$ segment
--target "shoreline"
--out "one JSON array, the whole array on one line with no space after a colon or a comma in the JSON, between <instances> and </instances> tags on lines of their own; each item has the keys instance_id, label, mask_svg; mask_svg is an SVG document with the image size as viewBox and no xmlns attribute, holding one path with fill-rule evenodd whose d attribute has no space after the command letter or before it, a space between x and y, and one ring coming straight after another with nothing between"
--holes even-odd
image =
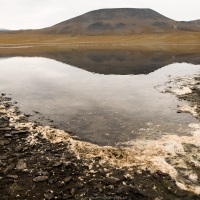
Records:
<instances>
[{"instance_id":1,"label":"shoreline","mask_svg":"<svg viewBox=\"0 0 200 200\"><path fill-rule=\"evenodd\" d=\"M2 183L0 189L3 199L33 199L33 197L39 199L100 199L167 199L199 199L200 194L198 181L199 173L195 163L189 163L199 148L200 141L198 137L200 126L192 126L195 130L193 136L185 136L179 137L175 135L168 135L157 141L143 141L141 140L129 142L128 147L121 147L117 148L108 146L101 147L90 143L77 140L70 136L69 134L55 128L39 126L18 110L15 104L12 103L12 99L3 94L0 97L0 134L1 132L0 180Z\"/></svg>"},{"instance_id":2,"label":"shoreline","mask_svg":"<svg viewBox=\"0 0 200 200\"><path fill-rule=\"evenodd\" d=\"M107 42L108 43L96 42L98 43L92 42L80 42L76 43L76 42L71 43L67 43L61 42L63 43L31 43L13 44L0 44L0 48L2 49L11 48L24 48L43 47L57 47L61 46L66 47L143 47L148 46L146 47L157 46L165 47L170 46L174 47L183 46L192 46L190 47L200 46L200 43L199 43L191 42L193 43L188 42L184 43L185 42L179 43L173 43L169 42L159 43L130 43L132 42L126 43L120 43L122 42L117 43Z\"/></svg>"}]
</instances>

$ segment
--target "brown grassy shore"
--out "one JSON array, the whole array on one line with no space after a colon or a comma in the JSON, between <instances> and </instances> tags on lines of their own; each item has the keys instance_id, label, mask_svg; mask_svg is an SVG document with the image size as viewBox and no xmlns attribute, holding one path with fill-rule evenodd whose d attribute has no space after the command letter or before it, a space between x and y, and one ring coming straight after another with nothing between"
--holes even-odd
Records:
<instances>
[{"instance_id":1,"label":"brown grassy shore","mask_svg":"<svg viewBox=\"0 0 200 200\"><path fill-rule=\"evenodd\" d=\"M99 45L99 46L103 45L107 46L111 45L112 46L136 46L140 45L144 46L155 45L153 46L159 45L163 46L164 45L195 45L200 46L200 33L196 32L176 31L163 34L152 34L146 33L142 34L122 35L114 35L92 36L83 36L79 35L73 36L65 34L50 34L38 33L35 31L16 31L18 32L2 33L0 35L0 47L8 46L23 45L32 45L36 46L45 45L57 45L59 44L76 46Z\"/></svg>"}]
</instances>

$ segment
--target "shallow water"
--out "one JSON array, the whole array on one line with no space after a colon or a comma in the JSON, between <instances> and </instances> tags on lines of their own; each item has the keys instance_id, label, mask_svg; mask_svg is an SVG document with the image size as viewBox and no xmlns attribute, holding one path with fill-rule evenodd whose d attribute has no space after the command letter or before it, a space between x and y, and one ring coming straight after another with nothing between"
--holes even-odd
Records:
<instances>
[{"instance_id":1,"label":"shallow water","mask_svg":"<svg viewBox=\"0 0 200 200\"><path fill-rule=\"evenodd\" d=\"M196 65L184 63L175 63L165 66L163 60L159 57L156 61L156 55L152 58L147 58L156 63L147 65L149 62L141 60L137 67L138 60L132 58L133 55L129 53L120 57L107 54L106 61L97 52L94 57L89 56L90 62L86 62L79 60L79 65L69 61L70 65L63 61L66 55L67 60L76 60L75 51L70 54L62 55L61 61L56 56L56 60L39 57L12 57L0 60L0 92L10 94L13 99L17 101L20 108L24 113L34 114L33 118L45 124L57 125L60 128L72 132L82 139L103 145L114 145L118 142L122 142L137 138L155 139L160 137L164 134L187 134L189 129L187 124L198 121L189 114L177 113L177 105L184 105L186 102L179 102L173 94L160 93L156 86L165 84L169 79L169 75L173 77L196 74L200 69L200 65ZM91 60L93 63L91 69L95 69L95 63L98 63L98 73L94 73L94 70L88 70L87 66L91 66ZM122 67L126 64L123 58L129 59L128 67ZM80 59L80 54L77 53L77 60ZM106 66L109 66L108 71L106 74ZM36 115L34 111L39 111L40 113ZM142 54L137 52L141 59ZM71 66L73 63L77 67ZM103 69L101 71L101 64ZM145 66L144 68L138 66ZM55 61L58 60L63 62Z\"/></svg>"}]
</instances>

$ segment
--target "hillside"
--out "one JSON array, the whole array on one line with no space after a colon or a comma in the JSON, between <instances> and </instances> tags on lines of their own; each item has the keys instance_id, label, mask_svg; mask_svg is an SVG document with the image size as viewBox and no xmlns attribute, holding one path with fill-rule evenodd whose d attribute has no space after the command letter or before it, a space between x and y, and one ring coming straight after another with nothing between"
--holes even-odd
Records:
<instances>
[{"instance_id":1,"label":"hillside","mask_svg":"<svg viewBox=\"0 0 200 200\"><path fill-rule=\"evenodd\" d=\"M122 9L104 9L92 11L82 15L66 21L62 22L51 27L39 31L47 33L68 34L73 35L124 35L138 33L163 33L170 32L175 30L188 31L195 31L200 32L200 26L198 26L199 22L179 22L168 18L160 14L153 10L149 9L120 8Z\"/></svg>"},{"instance_id":2,"label":"hillside","mask_svg":"<svg viewBox=\"0 0 200 200\"><path fill-rule=\"evenodd\" d=\"M89 12L80 16L68 20L47 28L34 30L4 31L0 31L0 44L3 48L6 45L30 45L57 45L61 44L68 45L90 46L99 45L138 45L175 45L179 44L184 45L186 44L200 46L200 20L196 20L187 22L181 21L176 21L168 18L150 9L120 8L122 9L103 9Z\"/></svg>"}]
</instances>

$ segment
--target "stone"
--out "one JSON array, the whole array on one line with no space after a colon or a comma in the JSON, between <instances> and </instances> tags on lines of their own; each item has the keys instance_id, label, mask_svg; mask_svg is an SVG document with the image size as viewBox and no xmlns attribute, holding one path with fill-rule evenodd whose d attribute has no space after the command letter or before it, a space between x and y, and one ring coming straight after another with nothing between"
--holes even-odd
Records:
<instances>
[{"instance_id":1,"label":"stone","mask_svg":"<svg viewBox=\"0 0 200 200\"><path fill-rule=\"evenodd\" d=\"M20 159L17 164L16 167L17 170L23 170L27 168L27 166L23 159Z\"/></svg>"},{"instance_id":2,"label":"stone","mask_svg":"<svg viewBox=\"0 0 200 200\"><path fill-rule=\"evenodd\" d=\"M16 175L7 175L7 178L9 178L17 180L18 178L18 176Z\"/></svg>"},{"instance_id":3,"label":"stone","mask_svg":"<svg viewBox=\"0 0 200 200\"><path fill-rule=\"evenodd\" d=\"M33 182L42 182L47 180L48 178L48 176L38 176L34 178L33 177Z\"/></svg>"},{"instance_id":4,"label":"stone","mask_svg":"<svg viewBox=\"0 0 200 200\"><path fill-rule=\"evenodd\" d=\"M54 195L50 193L46 193L48 194L44 194L45 199L49 199L48 200L54 199Z\"/></svg>"},{"instance_id":5,"label":"stone","mask_svg":"<svg viewBox=\"0 0 200 200\"><path fill-rule=\"evenodd\" d=\"M15 146L15 151L18 152L22 150L24 148L20 145L16 147Z\"/></svg>"},{"instance_id":6,"label":"stone","mask_svg":"<svg viewBox=\"0 0 200 200\"><path fill-rule=\"evenodd\" d=\"M12 138L13 136L10 134L5 134L4 137L8 138Z\"/></svg>"},{"instance_id":7,"label":"stone","mask_svg":"<svg viewBox=\"0 0 200 200\"><path fill-rule=\"evenodd\" d=\"M4 174L6 174L13 170L15 168L15 164L13 163L12 162L9 166L8 165L4 171Z\"/></svg>"},{"instance_id":8,"label":"stone","mask_svg":"<svg viewBox=\"0 0 200 200\"><path fill-rule=\"evenodd\" d=\"M10 134L24 134L28 132L25 130L21 130L19 131L15 130L10 132L12 133Z\"/></svg>"},{"instance_id":9,"label":"stone","mask_svg":"<svg viewBox=\"0 0 200 200\"><path fill-rule=\"evenodd\" d=\"M69 161L65 161L67 162L63 162L63 165L66 167L68 167L73 163Z\"/></svg>"},{"instance_id":10,"label":"stone","mask_svg":"<svg viewBox=\"0 0 200 200\"><path fill-rule=\"evenodd\" d=\"M64 180L65 183L67 183L71 181L72 179L72 177L70 175L68 178L67 176Z\"/></svg>"},{"instance_id":11,"label":"stone","mask_svg":"<svg viewBox=\"0 0 200 200\"><path fill-rule=\"evenodd\" d=\"M112 177L108 177L104 180L107 182L111 184L114 184L120 181L120 179Z\"/></svg>"},{"instance_id":12,"label":"stone","mask_svg":"<svg viewBox=\"0 0 200 200\"><path fill-rule=\"evenodd\" d=\"M53 167L59 167L64 163L62 162L57 162L53 164Z\"/></svg>"},{"instance_id":13,"label":"stone","mask_svg":"<svg viewBox=\"0 0 200 200\"><path fill-rule=\"evenodd\" d=\"M170 175L166 173L159 170L158 169L157 173L162 176L168 176Z\"/></svg>"},{"instance_id":14,"label":"stone","mask_svg":"<svg viewBox=\"0 0 200 200\"><path fill-rule=\"evenodd\" d=\"M116 192L116 194L118 194L130 192L137 194L139 193L138 189L131 185L127 185L123 186L119 188L118 189Z\"/></svg>"},{"instance_id":15,"label":"stone","mask_svg":"<svg viewBox=\"0 0 200 200\"><path fill-rule=\"evenodd\" d=\"M0 130L1 128L5 128L9 125L5 124L0 124Z\"/></svg>"},{"instance_id":16,"label":"stone","mask_svg":"<svg viewBox=\"0 0 200 200\"><path fill-rule=\"evenodd\" d=\"M0 143L0 145L6 145L10 144L10 141L8 140L2 140Z\"/></svg>"},{"instance_id":17,"label":"stone","mask_svg":"<svg viewBox=\"0 0 200 200\"><path fill-rule=\"evenodd\" d=\"M0 128L0 131L11 131L13 129L6 127L4 128Z\"/></svg>"}]
</instances>

